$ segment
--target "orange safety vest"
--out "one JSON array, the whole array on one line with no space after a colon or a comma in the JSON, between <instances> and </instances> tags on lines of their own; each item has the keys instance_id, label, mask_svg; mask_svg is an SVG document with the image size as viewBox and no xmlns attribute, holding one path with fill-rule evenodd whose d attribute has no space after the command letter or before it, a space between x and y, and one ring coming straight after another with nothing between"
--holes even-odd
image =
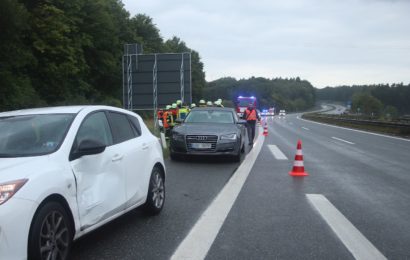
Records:
<instances>
[{"instance_id":1,"label":"orange safety vest","mask_svg":"<svg viewBox=\"0 0 410 260\"><path fill-rule=\"evenodd\" d=\"M245 117L247 121L255 121L257 120L256 109L254 109L251 111L248 109L246 109L245 113Z\"/></svg>"},{"instance_id":2,"label":"orange safety vest","mask_svg":"<svg viewBox=\"0 0 410 260\"><path fill-rule=\"evenodd\" d=\"M168 113L170 112L166 111L163 113L162 122L163 120L163 126L165 129L169 128L168 119Z\"/></svg>"}]
</instances>

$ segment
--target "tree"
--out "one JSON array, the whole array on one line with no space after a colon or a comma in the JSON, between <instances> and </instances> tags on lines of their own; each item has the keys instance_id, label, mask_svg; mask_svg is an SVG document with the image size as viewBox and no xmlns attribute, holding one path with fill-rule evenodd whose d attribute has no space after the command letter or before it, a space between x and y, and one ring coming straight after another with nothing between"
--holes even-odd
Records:
<instances>
[{"instance_id":1,"label":"tree","mask_svg":"<svg viewBox=\"0 0 410 260\"><path fill-rule=\"evenodd\" d=\"M356 93L353 97L352 103L352 107L353 111L359 111L364 114L369 115L375 115L375 116L379 115L382 109L383 109L383 105L379 100L368 93Z\"/></svg>"}]
</instances>

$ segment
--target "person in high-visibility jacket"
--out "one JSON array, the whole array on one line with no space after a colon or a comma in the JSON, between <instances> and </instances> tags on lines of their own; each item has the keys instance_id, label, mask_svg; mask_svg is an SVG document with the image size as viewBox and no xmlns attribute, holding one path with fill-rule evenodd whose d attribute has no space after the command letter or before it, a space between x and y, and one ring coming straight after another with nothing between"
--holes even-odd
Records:
<instances>
[{"instance_id":1,"label":"person in high-visibility jacket","mask_svg":"<svg viewBox=\"0 0 410 260\"><path fill-rule=\"evenodd\" d=\"M163 114L163 123L164 131L167 137L168 135L169 137L171 126L172 124L173 126L173 118L171 109L171 105L167 105L166 108L166 109Z\"/></svg>"},{"instance_id":2,"label":"person in high-visibility jacket","mask_svg":"<svg viewBox=\"0 0 410 260\"><path fill-rule=\"evenodd\" d=\"M189 111L188 107L184 106L180 106L182 107L178 109L178 119L184 120L186 117Z\"/></svg>"},{"instance_id":3,"label":"person in high-visibility jacket","mask_svg":"<svg viewBox=\"0 0 410 260\"><path fill-rule=\"evenodd\" d=\"M164 111L163 109L159 109L157 112L157 120L161 122L159 122L160 127L163 127L163 115Z\"/></svg>"},{"instance_id":4,"label":"person in high-visibility jacket","mask_svg":"<svg viewBox=\"0 0 410 260\"><path fill-rule=\"evenodd\" d=\"M176 103L173 103L171 107L171 111L173 119L173 121L171 125L171 128L175 125L176 121L176 120L178 117L178 108Z\"/></svg>"},{"instance_id":5,"label":"person in high-visibility jacket","mask_svg":"<svg viewBox=\"0 0 410 260\"><path fill-rule=\"evenodd\" d=\"M182 101L181 100L177 100L176 103L178 108L182 108Z\"/></svg>"},{"instance_id":6,"label":"person in high-visibility jacket","mask_svg":"<svg viewBox=\"0 0 410 260\"><path fill-rule=\"evenodd\" d=\"M244 118L247 122L247 130L249 142L249 145L253 145L253 143L255 135L256 121L261 119L257 111L254 107L253 103L250 103L248 107L243 115L243 120Z\"/></svg>"},{"instance_id":7,"label":"person in high-visibility jacket","mask_svg":"<svg viewBox=\"0 0 410 260\"><path fill-rule=\"evenodd\" d=\"M206 107L206 103L205 100L201 99L199 102L199 107Z\"/></svg>"}]
</instances>

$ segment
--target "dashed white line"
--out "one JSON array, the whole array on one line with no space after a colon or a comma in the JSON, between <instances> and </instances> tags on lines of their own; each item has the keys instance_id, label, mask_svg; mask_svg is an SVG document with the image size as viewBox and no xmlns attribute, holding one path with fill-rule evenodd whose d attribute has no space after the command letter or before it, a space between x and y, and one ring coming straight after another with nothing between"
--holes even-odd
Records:
<instances>
[{"instance_id":1,"label":"dashed white line","mask_svg":"<svg viewBox=\"0 0 410 260\"><path fill-rule=\"evenodd\" d=\"M333 137L331 138L342 142L344 142L352 145L356 144L355 143L348 141L346 141L346 140L335 137Z\"/></svg>"},{"instance_id":2,"label":"dashed white line","mask_svg":"<svg viewBox=\"0 0 410 260\"><path fill-rule=\"evenodd\" d=\"M208 207L178 247L171 257L172 260L189 259L193 259L197 260L205 258L209 250L225 220L242 188L254 164L263 144L263 137L259 134L257 141L252 149L246 157L243 163L239 167L235 173L214 200ZM262 131L261 127L258 131Z\"/></svg>"},{"instance_id":3,"label":"dashed white line","mask_svg":"<svg viewBox=\"0 0 410 260\"><path fill-rule=\"evenodd\" d=\"M270 150L274 157L278 160L288 160L288 159L285 154L283 154L281 150L275 145L268 145L269 150Z\"/></svg>"},{"instance_id":4,"label":"dashed white line","mask_svg":"<svg viewBox=\"0 0 410 260\"><path fill-rule=\"evenodd\" d=\"M307 198L314 207L350 252L351 252L355 259L361 260L374 259L387 259L355 226L330 202L326 198L326 197L320 194L306 194Z\"/></svg>"},{"instance_id":5,"label":"dashed white line","mask_svg":"<svg viewBox=\"0 0 410 260\"><path fill-rule=\"evenodd\" d=\"M310 131L310 129L305 127L300 127L305 130Z\"/></svg>"}]
</instances>

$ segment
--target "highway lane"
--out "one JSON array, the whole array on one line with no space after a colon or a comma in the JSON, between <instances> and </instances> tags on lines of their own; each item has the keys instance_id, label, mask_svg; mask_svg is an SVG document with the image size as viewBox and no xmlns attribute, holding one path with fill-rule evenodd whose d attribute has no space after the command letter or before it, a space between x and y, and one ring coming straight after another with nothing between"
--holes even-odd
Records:
<instances>
[{"instance_id":1,"label":"highway lane","mask_svg":"<svg viewBox=\"0 0 410 260\"><path fill-rule=\"evenodd\" d=\"M347 248L308 200L305 194L323 194L367 240L385 256L390 259L404 259L410 256L410 191L409 157L410 149L410 142L406 141L321 125L299 120L296 115L289 115L284 119L275 118L269 121L269 135L250 175L208 254L207 259L274 259L353 259L352 250ZM299 138L303 140L303 151L305 158L305 166L310 176L303 178L291 178L288 173L292 166L296 143ZM276 159L267 145L276 145L289 160ZM331 138L336 137L342 140L350 140L352 144ZM357 245L363 249L365 245Z\"/></svg>"},{"instance_id":2,"label":"highway lane","mask_svg":"<svg viewBox=\"0 0 410 260\"><path fill-rule=\"evenodd\" d=\"M322 194L363 236L373 246L389 259L404 259L410 256L410 219L410 190L409 163L410 142L402 140L326 126L298 119L296 115L288 115L285 119L269 118L269 133L246 181L209 250L206 259L353 259L352 249L346 246L308 199L305 194ZM169 259L178 246L229 179L239 164L224 161L204 161L177 162L168 161L167 202L162 214L154 218L144 217L138 209L75 243L72 259ZM288 174L292 167L297 141L299 137L303 142L306 169L311 176L303 178L292 178ZM368 247L358 243L359 250L366 251ZM355 230L348 230L349 235Z\"/></svg>"},{"instance_id":3,"label":"highway lane","mask_svg":"<svg viewBox=\"0 0 410 260\"><path fill-rule=\"evenodd\" d=\"M192 159L188 161L175 161L166 160L167 173L166 186L166 202L162 213L155 217L147 217L139 210L135 210L82 238L74 243L71 259L168 259L180 242L189 231L201 214L229 179L239 164L231 162L225 158L220 160L208 159Z\"/></svg>"}]
</instances>

